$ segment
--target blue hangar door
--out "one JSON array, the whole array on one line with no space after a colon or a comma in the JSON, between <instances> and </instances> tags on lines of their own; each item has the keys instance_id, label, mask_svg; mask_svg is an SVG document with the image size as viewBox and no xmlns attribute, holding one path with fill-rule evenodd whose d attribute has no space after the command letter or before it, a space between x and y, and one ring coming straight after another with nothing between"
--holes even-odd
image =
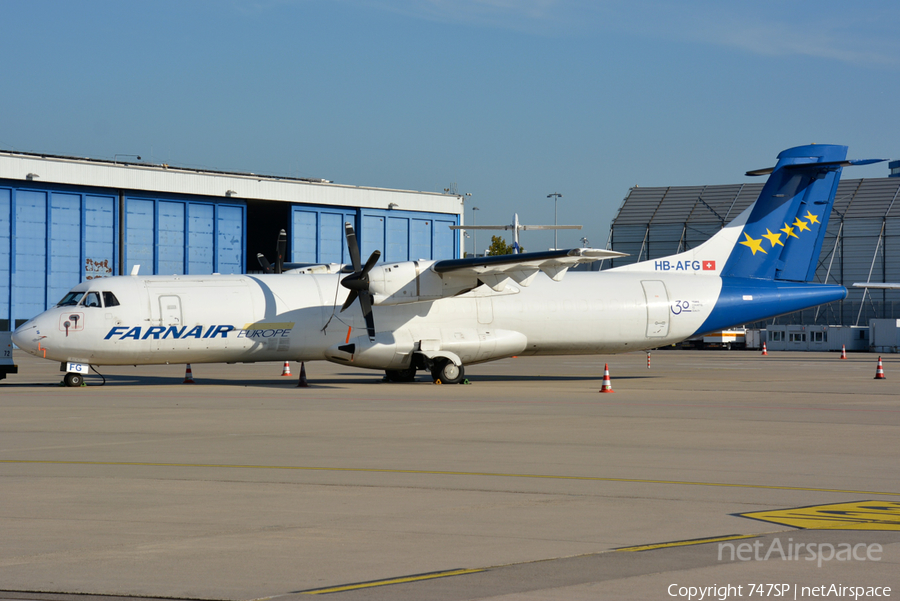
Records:
<instances>
[{"instance_id":1,"label":"blue hangar door","mask_svg":"<svg viewBox=\"0 0 900 601\"><path fill-rule=\"evenodd\" d=\"M140 266L139 274L179 275L184 274L199 275L217 273L228 274L244 272L245 256L246 207L239 203L219 203L197 199L153 198L125 196L125 230L124 273L129 274L136 265Z\"/></svg>"},{"instance_id":2,"label":"blue hangar door","mask_svg":"<svg viewBox=\"0 0 900 601\"><path fill-rule=\"evenodd\" d=\"M18 181L7 187L0 186L0 331L11 330L59 301L70 288L84 280L116 274L118 261L117 250L117 198L114 194L91 193L68 186L24 186Z\"/></svg>"},{"instance_id":3,"label":"blue hangar door","mask_svg":"<svg viewBox=\"0 0 900 601\"><path fill-rule=\"evenodd\" d=\"M382 253L381 262L394 262L423 259L456 259L456 235L448 226L457 224L457 216L409 211L360 209L303 205L293 205L292 210L289 261L300 263L350 263L345 239L344 224L348 222L354 224L359 242L361 258L363 262L377 249Z\"/></svg>"}]
</instances>

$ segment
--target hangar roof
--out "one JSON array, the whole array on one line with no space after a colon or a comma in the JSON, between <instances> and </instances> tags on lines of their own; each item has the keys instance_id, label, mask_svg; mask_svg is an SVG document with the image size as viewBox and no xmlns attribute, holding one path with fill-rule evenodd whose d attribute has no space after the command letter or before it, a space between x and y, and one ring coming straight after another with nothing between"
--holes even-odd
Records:
<instances>
[{"instance_id":1,"label":"hangar roof","mask_svg":"<svg viewBox=\"0 0 900 601\"><path fill-rule=\"evenodd\" d=\"M645 225L682 224L687 222L725 224L734 218L757 198L765 183L668 187L635 187L630 190L613 221L613 227L621 225ZM867 218L900 217L900 178L869 178L865 179L848 179L840 181L833 210L846 218Z\"/></svg>"},{"instance_id":2,"label":"hangar roof","mask_svg":"<svg viewBox=\"0 0 900 601\"><path fill-rule=\"evenodd\" d=\"M462 199L460 195L335 184L327 180L298 178L175 167L167 165L103 160L0 150L0 179L23 180L118 189L211 196L240 200L259 200L386 209L393 203L403 210L456 214L462 213Z\"/></svg>"}]
</instances>

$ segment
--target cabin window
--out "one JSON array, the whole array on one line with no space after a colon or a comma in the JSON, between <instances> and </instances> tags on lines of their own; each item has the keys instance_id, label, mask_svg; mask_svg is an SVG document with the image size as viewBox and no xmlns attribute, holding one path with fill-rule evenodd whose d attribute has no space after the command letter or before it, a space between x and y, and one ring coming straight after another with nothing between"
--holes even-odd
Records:
<instances>
[{"instance_id":1,"label":"cabin window","mask_svg":"<svg viewBox=\"0 0 900 601\"><path fill-rule=\"evenodd\" d=\"M817 331L815 332L811 332L811 338L812 342L824 342L826 339L825 332L821 331Z\"/></svg>"},{"instance_id":2,"label":"cabin window","mask_svg":"<svg viewBox=\"0 0 900 601\"><path fill-rule=\"evenodd\" d=\"M84 298L82 304L86 307L101 307L100 293L93 291L87 293Z\"/></svg>"},{"instance_id":3,"label":"cabin window","mask_svg":"<svg viewBox=\"0 0 900 601\"><path fill-rule=\"evenodd\" d=\"M781 341L784 339L783 335L784 333L780 331L772 331L767 333L771 341Z\"/></svg>"},{"instance_id":4,"label":"cabin window","mask_svg":"<svg viewBox=\"0 0 900 601\"><path fill-rule=\"evenodd\" d=\"M119 306L120 304L115 295L111 292L107 291L103 291L102 294L105 307Z\"/></svg>"},{"instance_id":5,"label":"cabin window","mask_svg":"<svg viewBox=\"0 0 900 601\"><path fill-rule=\"evenodd\" d=\"M85 292L68 292L64 297L58 304L57 306L72 306L77 305L83 296Z\"/></svg>"},{"instance_id":6,"label":"cabin window","mask_svg":"<svg viewBox=\"0 0 900 601\"><path fill-rule=\"evenodd\" d=\"M793 332L789 334L789 338L790 342L806 342L806 334L804 333Z\"/></svg>"}]
</instances>

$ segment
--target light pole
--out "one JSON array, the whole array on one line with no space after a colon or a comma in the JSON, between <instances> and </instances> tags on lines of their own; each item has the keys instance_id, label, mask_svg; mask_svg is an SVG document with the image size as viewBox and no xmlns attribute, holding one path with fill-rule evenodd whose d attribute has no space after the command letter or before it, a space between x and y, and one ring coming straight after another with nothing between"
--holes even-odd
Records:
<instances>
[{"instance_id":1,"label":"light pole","mask_svg":"<svg viewBox=\"0 0 900 601\"><path fill-rule=\"evenodd\" d=\"M473 237L473 256L477 257L477 230L473 229L472 231ZM476 206L472 206L473 216L473 226L477 225L476 220L476 211L481 210Z\"/></svg>"},{"instance_id":2,"label":"light pole","mask_svg":"<svg viewBox=\"0 0 900 601\"><path fill-rule=\"evenodd\" d=\"M546 198L554 198L554 226L558 225L557 224L557 207L558 199L562 197L563 195L557 192L553 192L555 193L548 194ZM554 230L554 249L558 249L558 230Z\"/></svg>"}]
</instances>

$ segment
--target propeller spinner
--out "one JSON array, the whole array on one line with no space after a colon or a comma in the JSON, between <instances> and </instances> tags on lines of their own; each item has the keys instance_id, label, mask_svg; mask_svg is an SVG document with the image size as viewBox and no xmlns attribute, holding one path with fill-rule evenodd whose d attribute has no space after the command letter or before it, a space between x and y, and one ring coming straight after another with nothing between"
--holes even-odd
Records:
<instances>
[{"instance_id":1,"label":"propeller spinner","mask_svg":"<svg viewBox=\"0 0 900 601\"><path fill-rule=\"evenodd\" d=\"M358 242L352 223L346 222L345 227L345 234L354 272L341 280L341 285L347 288L350 292L342 307L341 312L345 310L358 298L365 321L369 339L374 342L375 330L372 308L373 297L369 290L369 279L368 274L380 258L381 253L377 250L372 253L363 267L361 263Z\"/></svg>"}]
</instances>

